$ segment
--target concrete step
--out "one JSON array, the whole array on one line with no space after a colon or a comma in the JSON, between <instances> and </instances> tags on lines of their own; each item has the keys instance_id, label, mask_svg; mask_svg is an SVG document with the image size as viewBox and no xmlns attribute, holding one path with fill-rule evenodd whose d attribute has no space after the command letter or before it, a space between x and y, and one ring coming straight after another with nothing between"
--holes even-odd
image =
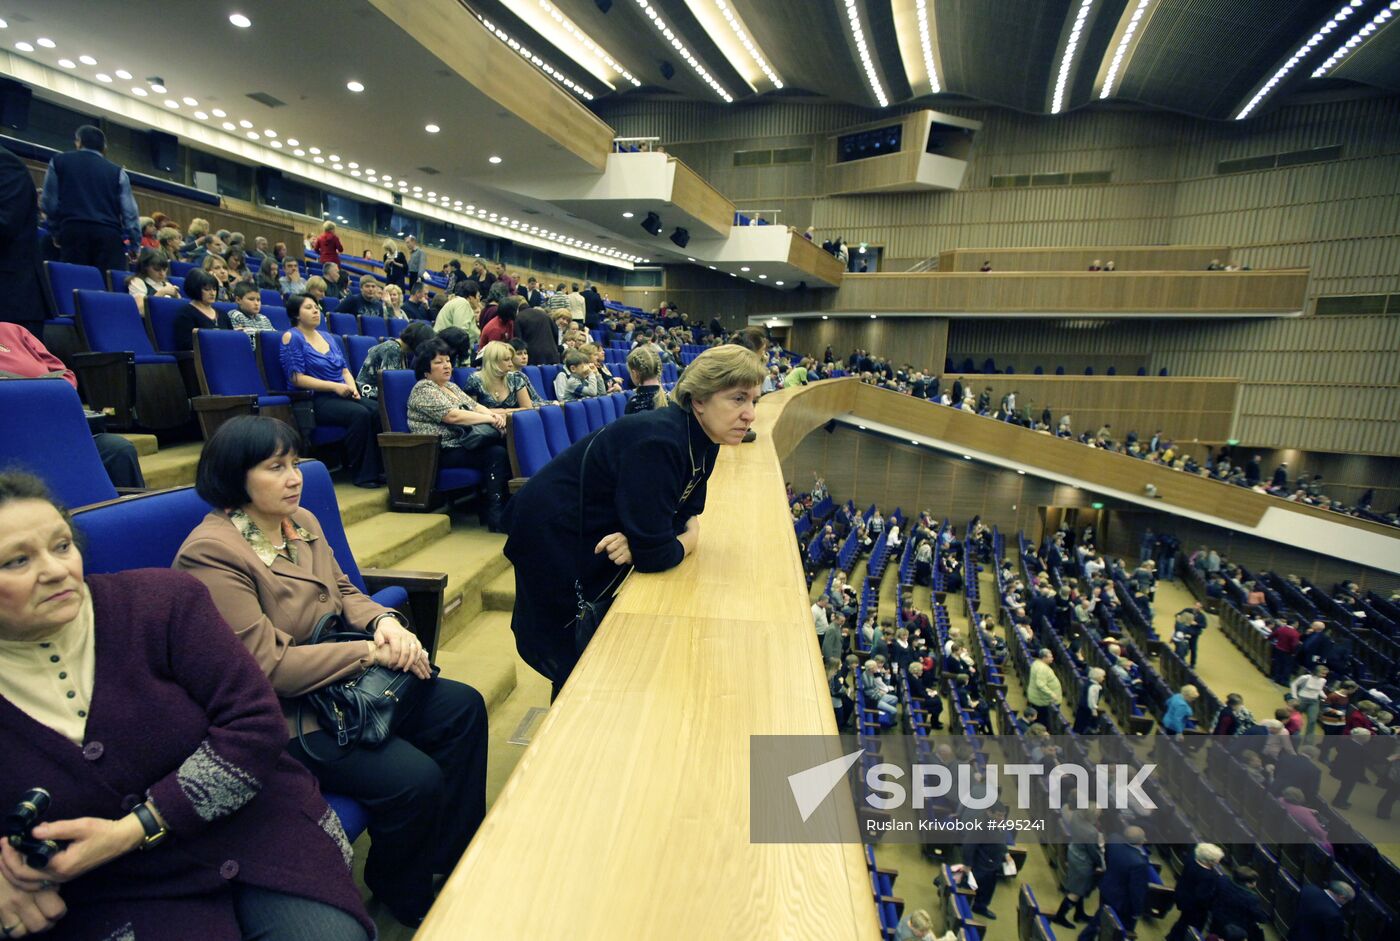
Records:
<instances>
[{"instance_id":1,"label":"concrete step","mask_svg":"<svg viewBox=\"0 0 1400 941\"><path fill-rule=\"evenodd\" d=\"M503 535L489 533L484 529L458 522L450 533L399 561L395 566L400 569L444 572L449 576L444 601L444 621L440 635L444 644L463 631L483 609L482 592L486 585L502 574L510 575L510 565L501 552L504 542Z\"/></svg>"},{"instance_id":2,"label":"concrete step","mask_svg":"<svg viewBox=\"0 0 1400 941\"><path fill-rule=\"evenodd\" d=\"M480 692L484 699L489 713L502 705L516 687L517 681L517 664L514 657L502 656L486 656L450 651L439 651L435 660L442 672L442 677L465 683Z\"/></svg>"},{"instance_id":3,"label":"concrete step","mask_svg":"<svg viewBox=\"0 0 1400 941\"><path fill-rule=\"evenodd\" d=\"M140 457L140 464L148 489L162 489L192 485L195 478L195 472L203 445L202 440L174 445Z\"/></svg>"},{"instance_id":4,"label":"concrete step","mask_svg":"<svg viewBox=\"0 0 1400 941\"><path fill-rule=\"evenodd\" d=\"M155 435L131 433L120 433L121 437L125 438L135 446L138 456L154 455L159 449L158 441Z\"/></svg>"},{"instance_id":5,"label":"concrete step","mask_svg":"<svg viewBox=\"0 0 1400 941\"><path fill-rule=\"evenodd\" d=\"M513 611L515 598L515 582L513 568L502 573L492 580L485 587L482 594L483 608L490 611Z\"/></svg>"},{"instance_id":6,"label":"concrete step","mask_svg":"<svg viewBox=\"0 0 1400 941\"><path fill-rule=\"evenodd\" d=\"M348 481L336 483L334 487L339 507L343 525L347 527L388 511L388 489L383 487L372 489L358 488Z\"/></svg>"},{"instance_id":7,"label":"concrete step","mask_svg":"<svg viewBox=\"0 0 1400 941\"><path fill-rule=\"evenodd\" d=\"M451 521L446 515L435 513L381 513L346 527L347 539L360 568L393 568L402 560L449 533L451 529Z\"/></svg>"}]
</instances>

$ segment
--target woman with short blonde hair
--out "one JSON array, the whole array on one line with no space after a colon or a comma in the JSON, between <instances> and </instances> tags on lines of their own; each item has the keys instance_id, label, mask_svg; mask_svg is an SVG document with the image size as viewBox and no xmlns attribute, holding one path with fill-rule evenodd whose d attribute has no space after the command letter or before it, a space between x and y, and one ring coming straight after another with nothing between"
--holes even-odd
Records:
<instances>
[{"instance_id":1,"label":"woman with short blonde hair","mask_svg":"<svg viewBox=\"0 0 1400 941\"><path fill-rule=\"evenodd\" d=\"M384 305L386 318L405 320L409 319L408 314L402 310L403 296L403 290L399 285L391 283L385 285L383 289L384 295Z\"/></svg>"},{"instance_id":2,"label":"woman with short blonde hair","mask_svg":"<svg viewBox=\"0 0 1400 941\"><path fill-rule=\"evenodd\" d=\"M407 258L393 239L385 239L382 245L382 260L386 284L398 285L401 289L407 286L408 266Z\"/></svg>"},{"instance_id":3,"label":"woman with short blonde hair","mask_svg":"<svg viewBox=\"0 0 1400 941\"><path fill-rule=\"evenodd\" d=\"M674 403L688 411L694 411L695 403L704 403L715 394L727 390L760 386L767 371L756 354L746 348L735 345L726 345L705 351L688 366L673 390Z\"/></svg>"},{"instance_id":4,"label":"woman with short blonde hair","mask_svg":"<svg viewBox=\"0 0 1400 941\"><path fill-rule=\"evenodd\" d=\"M492 411L500 414L537 407L533 401L528 380L522 373L514 369L514 351L510 344L502 341L493 341L485 344L480 350L481 368L468 379L462 387L464 392Z\"/></svg>"}]
</instances>

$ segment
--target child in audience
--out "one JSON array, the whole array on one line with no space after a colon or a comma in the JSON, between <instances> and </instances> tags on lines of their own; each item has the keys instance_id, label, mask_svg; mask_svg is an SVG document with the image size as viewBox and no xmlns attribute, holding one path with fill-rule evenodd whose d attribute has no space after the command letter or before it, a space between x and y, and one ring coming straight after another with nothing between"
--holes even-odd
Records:
<instances>
[{"instance_id":1,"label":"child in audience","mask_svg":"<svg viewBox=\"0 0 1400 941\"><path fill-rule=\"evenodd\" d=\"M253 281L243 281L235 285L232 292L237 308L229 313L229 321L231 326L246 333L251 344L255 343L255 336L260 331L270 331L275 329L269 318L261 313L261 293Z\"/></svg>"},{"instance_id":2,"label":"child in audience","mask_svg":"<svg viewBox=\"0 0 1400 941\"><path fill-rule=\"evenodd\" d=\"M555 380L556 399L561 402L578 401L597 394L590 380L594 369L591 357L577 349L570 349L564 358L565 370L560 372Z\"/></svg>"}]
</instances>

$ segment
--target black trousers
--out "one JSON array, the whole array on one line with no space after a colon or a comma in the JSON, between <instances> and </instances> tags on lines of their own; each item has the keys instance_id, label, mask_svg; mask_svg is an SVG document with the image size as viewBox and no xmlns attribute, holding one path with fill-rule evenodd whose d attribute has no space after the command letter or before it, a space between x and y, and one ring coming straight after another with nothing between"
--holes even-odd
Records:
<instances>
[{"instance_id":1,"label":"black trousers","mask_svg":"<svg viewBox=\"0 0 1400 941\"><path fill-rule=\"evenodd\" d=\"M488 738L488 714L480 693L465 684L439 678L430 685L421 703L404 719L395 736L376 749L362 748L348 749L340 760L324 761L310 756L294 738L288 750L316 776L324 790L354 798L369 809L371 846L364 872L365 884L398 915L424 915L432 903L432 875L451 871L484 818ZM333 759L339 752L332 736L319 730L306 736L315 754Z\"/></svg>"},{"instance_id":2,"label":"black trousers","mask_svg":"<svg viewBox=\"0 0 1400 941\"><path fill-rule=\"evenodd\" d=\"M123 235L118 229L89 223L77 222L68 222L63 224L59 234L60 260L66 263L95 266L104 273L108 270L125 270L127 259L123 244Z\"/></svg>"},{"instance_id":3,"label":"black trousers","mask_svg":"<svg viewBox=\"0 0 1400 941\"><path fill-rule=\"evenodd\" d=\"M575 594L572 589L541 590L541 586L522 573L522 566L515 565L516 592L511 627L516 639L517 651L524 661L553 684L551 700L556 699L581 655L575 646L572 625L577 611Z\"/></svg>"},{"instance_id":4,"label":"black trousers","mask_svg":"<svg viewBox=\"0 0 1400 941\"><path fill-rule=\"evenodd\" d=\"M103 432L93 436L100 458L114 487L123 488L145 488L145 483L135 445L120 435Z\"/></svg>"},{"instance_id":5,"label":"black trousers","mask_svg":"<svg viewBox=\"0 0 1400 941\"><path fill-rule=\"evenodd\" d=\"M496 480L501 494L504 495L508 482L510 465L507 450L503 444L492 444L470 449L459 447L447 447L441 449L439 464L440 468L468 468L482 470L488 477L488 482Z\"/></svg>"},{"instance_id":6,"label":"black trousers","mask_svg":"<svg viewBox=\"0 0 1400 941\"><path fill-rule=\"evenodd\" d=\"M1001 873L1001 869L985 871L974 871L973 875L978 884L974 900L974 909L987 909L994 895Z\"/></svg>"},{"instance_id":7,"label":"black trousers","mask_svg":"<svg viewBox=\"0 0 1400 941\"><path fill-rule=\"evenodd\" d=\"M343 398L333 393L317 392L312 401L317 424L344 427L347 432L344 442L347 463L354 475L356 485L372 486L382 478L382 464L377 438L380 428L378 405L370 400Z\"/></svg>"}]
</instances>

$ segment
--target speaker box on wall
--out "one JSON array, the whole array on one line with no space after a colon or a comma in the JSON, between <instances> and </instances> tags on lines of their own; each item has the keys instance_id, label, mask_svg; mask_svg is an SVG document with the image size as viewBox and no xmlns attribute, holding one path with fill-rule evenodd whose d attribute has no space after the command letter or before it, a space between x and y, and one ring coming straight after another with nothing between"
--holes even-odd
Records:
<instances>
[{"instance_id":1,"label":"speaker box on wall","mask_svg":"<svg viewBox=\"0 0 1400 941\"><path fill-rule=\"evenodd\" d=\"M148 134L152 164L156 169L166 172L173 172L178 164L178 139L173 135L152 129Z\"/></svg>"},{"instance_id":2,"label":"speaker box on wall","mask_svg":"<svg viewBox=\"0 0 1400 941\"><path fill-rule=\"evenodd\" d=\"M22 83L7 79L0 79L0 125L17 130L27 130L30 106L32 98L32 89Z\"/></svg>"},{"instance_id":3,"label":"speaker box on wall","mask_svg":"<svg viewBox=\"0 0 1400 941\"><path fill-rule=\"evenodd\" d=\"M659 69L663 78L669 81L675 76L675 67L668 61L661 61Z\"/></svg>"},{"instance_id":4,"label":"speaker box on wall","mask_svg":"<svg viewBox=\"0 0 1400 941\"><path fill-rule=\"evenodd\" d=\"M275 206L280 206L285 198L282 173L276 169L265 167L259 167L256 172L256 179L257 187L265 203Z\"/></svg>"}]
</instances>

